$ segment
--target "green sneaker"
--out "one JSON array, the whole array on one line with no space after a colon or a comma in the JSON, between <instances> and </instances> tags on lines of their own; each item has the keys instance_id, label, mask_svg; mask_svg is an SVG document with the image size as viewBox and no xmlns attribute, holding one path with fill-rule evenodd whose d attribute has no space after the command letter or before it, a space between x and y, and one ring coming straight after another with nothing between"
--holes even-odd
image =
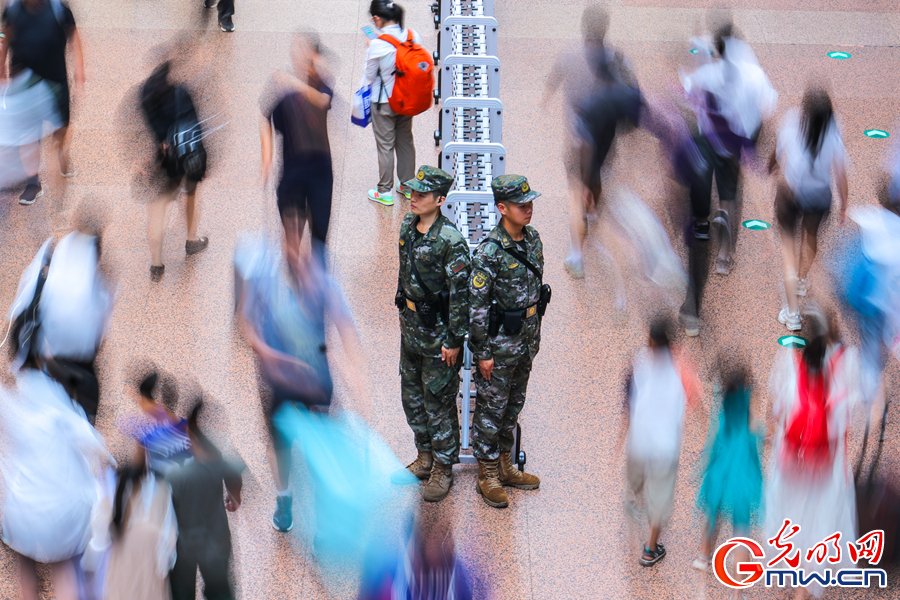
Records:
<instances>
[{"instance_id":1,"label":"green sneaker","mask_svg":"<svg viewBox=\"0 0 900 600\"><path fill-rule=\"evenodd\" d=\"M370 189L368 192L368 198L373 201L381 204L385 206L392 206L394 203L393 198L391 192L380 192L375 189Z\"/></svg>"},{"instance_id":2,"label":"green sneaker","mask_svg":"<svg viewBox=\"0 0 900 600\"><path fill-rule=\"evenodd\" d=\"M293 526L292 511L292 496L278 496L276 500L276 509L272 519L272 524L273 528L280 532L287 532L291 530Z\"/></svg>"},{"instance_id":3,"label":"green sneaker","mask_svg":"<svg viewBox=\"0 0 900 600\"><path fill-rule=\"evenodd\" d=\"M412 192L411 188L401 184L402 185L398 185L397 190L400 194L404 196L407 200L411 199L411 194Z\"/></svg>"}]
</instances>

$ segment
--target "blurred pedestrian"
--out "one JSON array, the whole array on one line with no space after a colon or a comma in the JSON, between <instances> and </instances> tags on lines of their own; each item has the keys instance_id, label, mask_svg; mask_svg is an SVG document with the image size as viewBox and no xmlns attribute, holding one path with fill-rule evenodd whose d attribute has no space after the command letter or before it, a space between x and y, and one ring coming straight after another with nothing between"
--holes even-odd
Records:
<instances>
[{"instance_id":1,"label":"blurred pedestrian","mask_svg":"<svg viewBox=\"0 0 900 600\"><path fill-rule=\"evenodd\" d=\"M773 399L772 413L776 428L772 455L774 459L765 495L766 511L764 539L774 539L783 530L785 536L797 525L799 530L791 536L790 542L799 549L799 566L804 572L821 574L825 568L836 570L853 567L853 561L844 553L837 562L816 563L804 552L837 532L849 543L857 539L855 489L847 454L847 441L850 412L858 397L854 353L845 350L837 341L835 332L829 332L823 324L817 327L806 346L800 351L784 349L776 359L770 379L770 389ZM796 588L795 598L803 598L807 591L820 598L826 589L814 582L808 589Z\"/></svg>"},{"instance_id":2,"label":"blurred pedestrian","mask_svg":"<svg viewBox=\"0 0 900 600\"><path fill-rule=\"evenodd\" d=\"M0 188L4 189L21 183L29 178L24 165L32 166L32 173L37 168L32 165L39 162L40 140L58 130L62 125L57 99L49 83L29 69L24 69L4 80L0 78L0 95L4 99L0 104Z\"/></svg>"},{"instance_id":3,"label":"blurred pedestrian","mask_svg":"<svg viewBox=\"0 0 900 600\"><path fill-rule=\"evenodd\" d=\"M810 288L808 274L817 253L818 230L823 220L829 213L832 202L831 181L836 180L841 202L840 222L844 223L848 204L847 164L848 160L841 133L828 93L822 89L811 87L804 93L801 110L791 109L784 116L779 127L776 147L769 161L770 172L780 169L778 189L775 200L775 211L781 234L786 302L777 319L792 332L802 328L798 297L806 296ZM799 241L796 234L799 225Z\"/></svg>"},{"instance_id":4,"label":"blurred pedestrian","mask_svg":"<svg viewBox=\"0 0 900 600\"><path fill-rule=\"evenodd\" d=\"M204 0L204 7L207 9L217 7L218 17L218 21L220 28L223 32L233 32L235 28L233 22L232 18L235 13L234 4L236 0Z\"/></svg>"},{"instance_id":5,"label":"blurred pedestrian","mask_svg":"<svg viewBox=\"0 0 900 600\"><path fill-rule=\"evenodd\" d=\"M628 388L629 422L626 445L627 453L627 477L631 491L636 495L643 491L650 528L649 539L644 546L639 562L646 567L654 565L666 556L667 549L658 542L663 527L671 513L677 476L687 392L670 348L667 321L659 320L651 325L646 349L642 349L634 359L633 372Z\"/></svg>"},{"instance_id":6,"label":"blurred pedestrian","mask_svg":"<svg viewBox=\"0 0 900 600\"><path fill-rule=\"evenodd\" d=\"M295 240L286 238L284 248L288 277L282 275L282 262L276 252L259 238L239 245L235 252L235 264L239 290L238 304L242 330L257 355L268 401L264 403L274 451L273 475L278 496L272 526L280 532L290 531L293 525L290 477L292 467L291 448L293 440L284 435L271 420L284 403L295 403L326 412L332 401L333 385L325 344L325 316L326 310L338 331L347 357L347 364L340 365L358 402L366 403L367 393L362 381L362 351L356 328L340 288L325 272L315 250L306 250Z\"/></svg>"},{"instance_id":7,"label":"blurred pedestrian","mask_svg":"<svg viewBox=\"0 0 900 600\"><path fill-rule=\"evenodd\" d=\"M118 428L138 440L144 449L146 456L147 469L159 475L165 475L173 469L183 464L191 455L191 445L187 430L187 420L175 414L177 402L177 387L171 375L157 373L154 367L143 374L138 387L138 407L141 411L140 415L135 417L122 417L117 420Z\"/></svg>"},{"instance_id":8,"label":"blurred pedestrian","mask_svg":"<svg viewBox=\"0 0 900 600\"><path fill-rule=\"evenodd\" d=\"M138 444L133 464L119 471L114 500L104 499L94 517L97 521L95 529L100 535L91 540L91 547L98 552L108 547L110 553L106 584L106 600L170 600L168 574L174 564L176 556L176 541L178 533L170 485L148 468L145 449Z\"/></svg>"},{"instance_id":9,"label":"blurred pedestrian","mask_svg":"<svg viewBox=\"0 0 900 600\"><path fill-rule=\"evenodd\" d=\"M232 554L231 536L226 511L235 511L241 505L242 465L233 464L225 459L220 451L198 426L198 418L203 403L199 401L190 414L187 431L190 438L193 458L171 471L166 477L172 488L172 500L178 526L178 538L176 548L176 560L170 576L172 600L195 600L198 567L204 583L204 597L210 600L231 600L235 597L229 578L229 565ZM223 503L223 483L226 497Z\"/></svg>"},{"instance_id":10,"label":"blurred pedestrian","mask_svg":"<svg viewBox=\"0 0 900 600\"><path fill-rule=\"evenodd\" d=\"M34 563L50 564L56 598L73 600L77 597L76 571L72 560L83 552L88 542L91 513L96 497L96 474L103 464L116 464L106 450L102 439L76 410L63 387L40 370L41 362L30 357L16 376L17 389L0 389L0 411L4 443L0 449L0 470L3 476L4 496L2 523L2 539L17 555L19 566L19 580L22 599L38 600L38 586Z\"/></svg>"},{"instance_id":11,"label":"blurred pedestrian","mask_svg":"<svg viewBox=\"0 0 900 600\"><path fill-rule=\"evenodd\" d=\"M885 365L885 350L892 351L895 347L900 329L900 308L897 303L900 296L900 217L897 213L900 206L888 202L887 207L859 207L850 210L850 217L858 226L857 243L845 250L843 260L837 268L841 275L849 275L840 291L849 308L849 314L859 329L862 366L862 379L863 395L867 408L871 408L882 386L882 378Z\"/></svg>"},{"instance_id":12,"label":"blurred pedestrian","mask_svg":"<svg viewBox=\"0 0 900 600\"><path fill-rule=\"evenodd\" d=\"M71 104L66 57L67 46L71 49L76 90L80 95L83 89L85 80L82 47L74 16L68 5L59 0L11 0L2 13L4 43L0 45L0 66L5 64L9 52L9 75L13 77L29 69L37 78L46 82L55 97L61 127L54 132L53 136L60 173L66 178L75 174L70 162L67 137ZM38 140L22 144L22 162L28 181L19 201L23 206L32 204L44 193L38 174L40 155Z\"/></svg>"},{"instance_id":13,"label":"blurred pedestrian","mask_svg":"<svg viewBox=\"0 0 900 600\"><path fill-rule=\"evenodd\" d=\"M681 75L686 94L697 117L698 133L694 140L703 161L696 164L703 166L693 179L690 192L694 220L693 235L698 240L709 240L712 190L712 182L715 177L719 195L719 209L714 221L719 227L719 250L716 262L716 272L727 276L734 264L735 229L734 223L737 219L741 153L754 148L764 118L774 113L777 95L759 66L751 48L738 37L730 17L716 29L711 46L700 48L700 56L714 56L711 60L689 75Z\"/></svg>"},{"instance_id":14,"label":"blurred pedestrian","mask_svg":"<svg viewBox=\"0 0 900 600\"><path fill-rule=\"evenodd\" d=\"M385 552L382 545L365 570L357 600L391 600L395 598L406 598L410 600L472 600L474 596L472 583L468 570L456 553L452 532L438 524L438 531L424 532L418 521L409 537L398 553Z\"/></svg>"},{"instance_id":15,"label":"blurred pedestrian","mask_svg":"<svg viewBox=\"0 0 900 600\"><path fill-rule=\"evenodd\" d=\"M510 174L495 178L490 185L501 219L474 252L469 286L470 308L469 345L477 365L475 372L476 405L472 423L472 445L479 467L476 489L489 506L505 509L510 503L502 486L531 490L539 489L540 480L537 476L519 471L514 464L512 453L519 414L524 406L527 387L534 360L539 350L542 320L551 295L550 285L543 283L544 262L542 241L536 229L529 225L533 211L533 201L541 195L532 189L524 176Z\"/></svg>"},{"instance_id":16,"label":"blurred pedestrian","mask_svg":"<svg viewBox=\"0 0 900 600\"><path fill-rule=\"evenodd\" d=\"M459 373L463 360L462 348L468 328L469 312L468 300L469 258L468 243L454 225L440 212L453 181L452 175L435 167L421 166L415 178L404 183L412 190L410 213L405 218L400 228L398 286L395 301L400 312L401 336L400 376L402 402L407 421L414 434L418 456L406 469L419 479L428 481L422 491L425 501L439 501L447 495L453 482L452 466L459 462L459 417L456 401L459 391Z\"/></svg>"},{"instance_id":17,"label":"blurred pedestrian","mask_svg":"<svg viewBox=\"0 0 900 600\"><path fill-rule=\"evenodd\" d=\"M381 32L380 38L369 40L364 73L360 85L371 86L372 122L378 157L379 181L376 187L368 191L369 199L386 206L393 205L393 181L396 154L396 171L399 181L397 191L408 199L411 193L402 183L414 178L416 163L412 128L413 116L398 113L393 109L395 102L391 100L395 92L398 50L399 45L409 42L420 47L422 40L419 34L413 30L404 28L404 9L391 0L372 0L369 10L373 24ZM430 96L432 90L426 90Z\"/></svg>"},{"instance_id":18,"label":"blurred pedestrian","mask_svg":"<svg viewBox=\"0 0 900 600\"><path fill-rule=\"evenodd\" d=\"M747 369L741 364L723 366L722 381L723 389L722 402L717 421L711 421L711 427L717 432L705 452L707 460L698 497L698 504L704 516L705 522L699 555L691 565L698 570L711 571L711 559L719 523L726 518L732 526L732 537L749 537L753 516L760 508L762 495L761 432L755 431L752 422L750 401L752 392ZM734 599L740 600L740 590L734 590Z\"/></svg>"},{"instance_id":19,"label":"blurred pedestrian","mask_svg":"<svg viewBox=\"0 0 900 600\"><path fill-rule=\"evenodd\" d=\"M169 80L171 63L167 61L158 66L145 83L141 91L141 102L144 115L156 139L160 164L167 177L167 182L159 198L150 204L149 219L149 238L152 260L150 269L151 281L161 281L165 268L161 260L168 209L183 183L186 193L185 211L187 231L185 251L189 257L205 250L209 242L208 237L198 235L198 220L196 198L197 185L203 178L206 172L206 152L202 144L203 133L201 124L190 93L182 85L174 85Z\"/></svg>"},{"instance_id":20,"label":"blurred pedestrian","mask_svg":"<svg viewBox=\"0 0 900 600\"><path fill-rule=\"evenodd\" d=\"M286 236L298 245L308 220L311 237L318 242L315 246L317 251L324 250L331 216L333 184L332 159L327 124L333 93L323 62L321 42L315 33L299 33L294 36L294 42L291 54L293 74L276 71L271 82L273 100L264 105L260 126L262 145L262 180L266 182L271 172L274 142L273 129L282 134L282 171L276 191L277 204Z\"/></svg>"},{"instance_id":21,"label":"blurred pedestrian","mask_svg":"<svg viewBox=\"0 0 900 600\"><path fill-rule=\"evenodd\" d=\"M99 268L101 241L100 225L82 207L77 229L62 238L54 250L38 306L38 327L36 336L39 351L48 366L48 372L59 381L69 380L75 393L74 399L81 405L91 423L95 422L100 396L99 382L95 368L95 358L107 331L112 309L112 296L107 283Z\"/></svg>"},{"instance_id":22,"label":"blurred pedestrian","mask_svg":"<svg viewBox=\"0 0 900 600\"><path fill-rule=\"evenodd\" d=\"M601 204L601 169L611 149L618 124L627 120L637 125L641 103L635 79L629 63L622 54L606 44L605 39L609 26L609 15L605 8L593 3L583 10L581 24L584 47L561 55L554 64L545 86L541 106L545 108L558 88L563 87L568 112L567 143L564 160L570 187L570 227L571 247L569 256L564 261L565 268L576 280L584 277L582 253L587 230L587 220L594 217ZM624 284L618 264L604 245L599 245L600 250L613 269L617 287L617 304L624 305Z\"/></svg>"}]
</instances>

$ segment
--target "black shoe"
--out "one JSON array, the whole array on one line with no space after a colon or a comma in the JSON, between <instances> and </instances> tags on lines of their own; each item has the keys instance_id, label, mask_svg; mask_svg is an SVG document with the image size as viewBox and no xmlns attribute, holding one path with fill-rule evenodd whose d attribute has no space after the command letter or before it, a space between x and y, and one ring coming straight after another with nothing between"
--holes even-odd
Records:
<instances>
[{"instance_id":1,"label":"black shoe","mask_svg":"<svg viewBox=\"0 0 900 600\"><path fill-rule=\"evenodd\" d=\"M223 32L233 32L235 28L232 20L231 16L226 16L219 21L220 27Z\"/></svg>"},{"instance_id":2,"label":"black shoe","mask_svg":"<svg viewBox=\"0 0 900 600\"><path fill-rule=\"evenodd\" d=\"M150 270L150 276L152 282L157 282L161 281L164 273L165 267L164 265L156 265L158 266L151 265Z\"/></svg>"},{"instance_id":3,"label":"black shoe","mask_svg":"<svg viewBox=\"0 0 900 600\"><path fill-rule=\"evenodd\" d=\"M186 254L190 256L201 252L206 249L209 243L208 237L201 237L196 240L190 240L186 241L185 246Z\"/></svg>"},{"instance_id":4,"label":"black shoe","mask_svg":"<svg viewBox=\"0 0 900 600\"><path fill-rule=\"evenodd\" d=\"M43 194L43 190L39 180L37 183L29 182L20 197L19 202L22 205L32 205L36 200L39 197Z\"/></svg>"},{"instance_id":5,"label":"black shoe","mask_svg":"<svg viewBox=\"0 0 900 600\"><path fill-rule=\"evenodd\" d=\"M214 7L218 4L218 0L205 0L204 5L205 8L209 9Z\"/></svg>"},{"instance_id":6,"label":"black shoe","mask_svg":"<svg viewBox=\"0 0 900 600\"><path fill-rule=\"evenodd\" d=\"M710 225L708 221L704 223L694 223L693 229L694 237L699 240L709 240Z\"/></svg>"}]
</instances>

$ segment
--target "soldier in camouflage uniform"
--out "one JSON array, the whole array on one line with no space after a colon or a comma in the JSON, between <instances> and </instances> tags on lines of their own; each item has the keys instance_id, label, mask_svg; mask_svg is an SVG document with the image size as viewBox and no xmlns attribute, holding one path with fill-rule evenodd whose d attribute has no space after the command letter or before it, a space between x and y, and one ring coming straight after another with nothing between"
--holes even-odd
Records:
<instances>
[{"instance_id":1,"label":"soldier in camouflage uniform","mask_svg":"<svg viewBox=\"0 0 900 600\"><path fill-rule=\"evenodd\" d=\"M530 188L524 176L506 175L494 179L491 188L502 219L474 251L470 287L470 322L469 345L478 366L475 373L476 403L473 425L473 450L479 464L477 490L488 505L499 508L508 507L508 499L502 485L530 490L539 488L540 478L520 472L512 463L511 454L518 415L523 408L532 362L539 350L541 319L538 304L541 296L542 276L532 272L532 268L542 273L544 264L542 246L538 232L530 224L534 199L541 195Z\"/></svg>"},{"instance_id":2,"label":"soldier in camouflage uniform","mask_svg":"<svg viewBox=\"0 0 900 600\"><path fill-rule=\"evenodd\" d=\"M400 370L402 402L408 423L414 434L419 456L406 469L417 477L428 480L422 491L425 501L439 501L446 496L453 482L452 465L459 462L460 431L456 400L459 388L459 372L463 357L461 350L468 327L468 285L470 260L468 242L440 211L454 178L447 173L431 166L423 166L418 170L416 178L405 183L411 190L411 213L407 214L401 226L399 244L399 272L396 302L400 310L401 338Z\"/></svg>"}]
</instances>

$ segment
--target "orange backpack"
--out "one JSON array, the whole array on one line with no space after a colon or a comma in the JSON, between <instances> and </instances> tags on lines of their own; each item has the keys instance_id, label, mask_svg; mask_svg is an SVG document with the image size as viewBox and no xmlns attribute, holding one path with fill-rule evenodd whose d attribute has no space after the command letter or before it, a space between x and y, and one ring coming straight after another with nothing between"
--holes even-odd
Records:
<instances>
[{"instance_id":1,"label":"orange backpack","mask_svg":"<svg viewBox=\"0 0 900 600\"><path fill-rule=\"evenodd\" d=\"M382 35L378 38L393 45L396 49L396 65L394 73L395 77L393 90L389 98L389 103L392 110L399 115L412 116L418 115L426 110L433 104L434 76L434 64L431 56L421 45L414 42L412 30L408 30L408 36L407 41L401 43L389 34Z\"/></svg>"}]
</instances>

